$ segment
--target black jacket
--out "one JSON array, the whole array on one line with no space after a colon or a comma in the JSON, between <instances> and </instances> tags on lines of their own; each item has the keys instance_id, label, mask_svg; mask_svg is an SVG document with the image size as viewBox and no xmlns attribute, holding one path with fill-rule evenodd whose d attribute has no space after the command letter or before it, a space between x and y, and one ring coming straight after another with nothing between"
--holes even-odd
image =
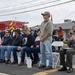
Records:
<instances>
[{"instance_id":1,"label":"black jacket","mask_svg":"<svg viewBox=\"0 0 75 75\"><path fill-rule=\"evenodd\" d=\"M74 49L75 49L75 40L72 40L68 41L68 46Z\"/></svg>"},{"instance_id":2,"label":"black jacket","mask_svg":"<svg viewBox=\"0 0 75 75\"><path fill-rule=\"evenodd\" d=\"M14 46L21 46L22 45L21 41L22 43L22 36L18 35L20 36L14 36L12 39L11 45Z\"/></svg>"}]
</instances>

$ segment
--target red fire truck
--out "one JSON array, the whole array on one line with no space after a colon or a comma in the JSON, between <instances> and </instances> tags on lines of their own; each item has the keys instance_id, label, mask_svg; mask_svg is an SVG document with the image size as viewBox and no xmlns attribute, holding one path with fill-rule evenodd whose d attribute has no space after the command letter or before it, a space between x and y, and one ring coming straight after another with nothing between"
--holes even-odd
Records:
<instances>
[{"instance_id":1,"label":"red fire truck","mask_svg":"<svg viewBox=\"0 0 75 75\"><path fill-rule=\"evenodd\" d=\"M13 27L18 28L22 28L22 25L26 22L15 21L9 20L11 21L1 21L0 24L0 30L5 30L6 26L7 27L12 29Z\"/></svg>"}]
</instances>

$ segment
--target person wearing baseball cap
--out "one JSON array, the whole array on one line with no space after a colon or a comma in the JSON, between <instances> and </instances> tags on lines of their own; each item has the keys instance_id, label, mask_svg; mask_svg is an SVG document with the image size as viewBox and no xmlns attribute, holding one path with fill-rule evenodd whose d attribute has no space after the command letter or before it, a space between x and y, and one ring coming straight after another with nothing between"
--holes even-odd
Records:
<instances>
[{"instance_id":1,"label":"person wearing baseball cap","mask_svg":"<svg viewBox=\"0 0 75 75\"><path fill-rule=\"evenodd\" d=\"M40 42L41 40L40 45L41 59L40 58L41 63L40 64L39 69L45 68L45 70L49 70L52 69L53 60L52 49L51 43L52 41L53 25L54 24L50 21L49 17L50 19L50 12L46 11L43 13L40 14L42 15L44 20L41 24L40 33L41 31L40 36ZM49 62L47 63L49 63L46 67L46 60L49 60ZM48 59L46 59L46 58L47 58Z\"/></svg>"},{"instance_id":2,"label":"person wearing baseball cap","mask_svg":"<svg viewBox=\"0 0 75 75\"><path fill-rule=\"evenodd\" d=\"M24 28L24 31L28 31L26 30L30 31L30 29L31 28L28 27Z\"/></svg>"},{"instance_id":3,"label":"person wearing baseball cap","mask_svg":"<svg viewBox=\"0 0 75 75\"><path fill-rule=\"evenodd\" d=\"M40 14L44 16L47 15L49 17L50 17L50 13L46 11L46 12Z\"/></svg>"},{"instance_id":4,"label":"person wearing baseball cap","mask_svg":"<svg viewBox=\"0 0 75 75\"><path fill-rule=\"evenodd\" d=\"M19 29L15 29L17 30L14 30L14 32L20 34L20 30Z\"/></svg>"},{"instance_id":5,"label":"person wearing baseball cap","mask_svg":"<svg viewBox=\"0 0 75 75\"><path fill-rule=\"evenodd\" d=\"M1 38L4 40L1 41L0 48L0 63L4 63L5 62L4 55L6 54L4 54L7 47L7 46L11 44L11 40L12 40L10 31L7 30L5 33L4 37Z\"/></svg>"},{"instance_id":6,"label":"person wearing baseball cap","mask_svg":"<svg viewBox=\"0 0 75 75\"><path fill-rule=\"evenodd\" d=\"M13 53L14 58L14 62L12 63L13 65L15 61L16 63L17 61L17 57L16 53L17 51L21 51L21 63L20 61L19 66L23 66L24 65L25 53L29 48L30 46L34 44L34 38L30 33L30 28L26 26L26 27L23 28L24 34L22 38L21 45L18 45L17 50L13 50L14 55ZM31 55L30 57L32 59L33 59ZM27 56L29 57L28 53ZM16 58L16 59L15 60L15 58Z\"/></svg>"}]
</instances>

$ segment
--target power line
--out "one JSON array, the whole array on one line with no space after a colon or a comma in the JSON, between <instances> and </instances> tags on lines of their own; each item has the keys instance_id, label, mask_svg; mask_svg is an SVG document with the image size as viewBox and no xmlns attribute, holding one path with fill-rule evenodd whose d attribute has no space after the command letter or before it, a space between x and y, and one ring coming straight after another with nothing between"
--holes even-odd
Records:
<instances>
[{"instance_id":1,"label":"power line","mask_svg":"<svg viewBox=\"0 0 75 75\"><path fill-rule=\"evenodd\" d=\"M18 5L29 4L36 2L36 0L35 1L33 0L31 1L25 2L17 4L16 4L9 6L1 7L0 9L6 9L14 7L17 7ZM43 3L42 0L41 3ZM40 3L40 2L39 1L39 3Z\"/></svg>"},{"instance_id":2,"label":"power line","mask_svg":"<svg viewBox=\"0 0 75 75\"><path fill-rule=\"evenodd\" d=\"M21 5L27 3L31 3L36 1L37 0L33 0L25 2L22 3L14 4L10 6L1 7L0 9L5 9L15 6Z\"/></svg>"},{"instance_id":3,"label":"power line","mask_svg":"<svg viewBox=\"0 0 75 75\"><path fill-rule=\"evenodd\" d=\"M11 10L13 9L10 10L7 8L9 10L5 11L6 10L3 11L1 10L2 13L5 12L17 10L23 9L27 8L25 9L37 6L42 5L49 3L52 3L60 0L54 0L56 1L51 1L38 3L30 6L27 6L20 8L15 9Z\"/></svg>"},{"instance_id":4,"label":"power line","mask_svg":"<svg viewBox=\"0 0 75 75\"><path fill-rule=\"evenodd\" d=\"M14 13L7 14L1 15L0 16L5 16L17 14L30 12L33 11L39 10L47 8L56 6L69 3L74 2L75 0L70 0L72 1L69 1L61 3L55 4L56 5L47 6L39 8L26 11L25 11Z\"/></svg>"},{"instance_id":5,"label":"power line","mask_svg":"<svg viewBox=\"0 0 75 75\"><path fill-rule=\"evenodd\" d=\"M54 1L50 1L43 3L38 4L29 6L16 9L11 10L3 11L0 12L1 13L9 12L19 10L30 8L43 5L56 2L61 0L56 0Z\"/></svg>"},{"instance_id":6,"label":"power line","mask_svg":"<svg viewBox=\"0 0 75 75\"><path fill-rule=\"evenodd\" d=\"M63 20L69 16L73 14L71 13L74 13L75 11L72 12L57 22L59 22Z\"/></svg>"}]
</instances>

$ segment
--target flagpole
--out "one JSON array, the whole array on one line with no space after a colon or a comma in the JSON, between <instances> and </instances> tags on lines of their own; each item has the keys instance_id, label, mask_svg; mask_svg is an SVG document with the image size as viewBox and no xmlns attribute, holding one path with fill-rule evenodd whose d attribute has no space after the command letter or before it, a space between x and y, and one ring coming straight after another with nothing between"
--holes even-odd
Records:
<instances>
[{"instance_id":1,"label":"flagpole","mask_svg":"<svg viewBox=\"0 0 75 75\"><path fill-rule=\"evenodd\" d=\"M51 14L51 20L53 23L53 18Z\"/></svg>"}]
</instances>

